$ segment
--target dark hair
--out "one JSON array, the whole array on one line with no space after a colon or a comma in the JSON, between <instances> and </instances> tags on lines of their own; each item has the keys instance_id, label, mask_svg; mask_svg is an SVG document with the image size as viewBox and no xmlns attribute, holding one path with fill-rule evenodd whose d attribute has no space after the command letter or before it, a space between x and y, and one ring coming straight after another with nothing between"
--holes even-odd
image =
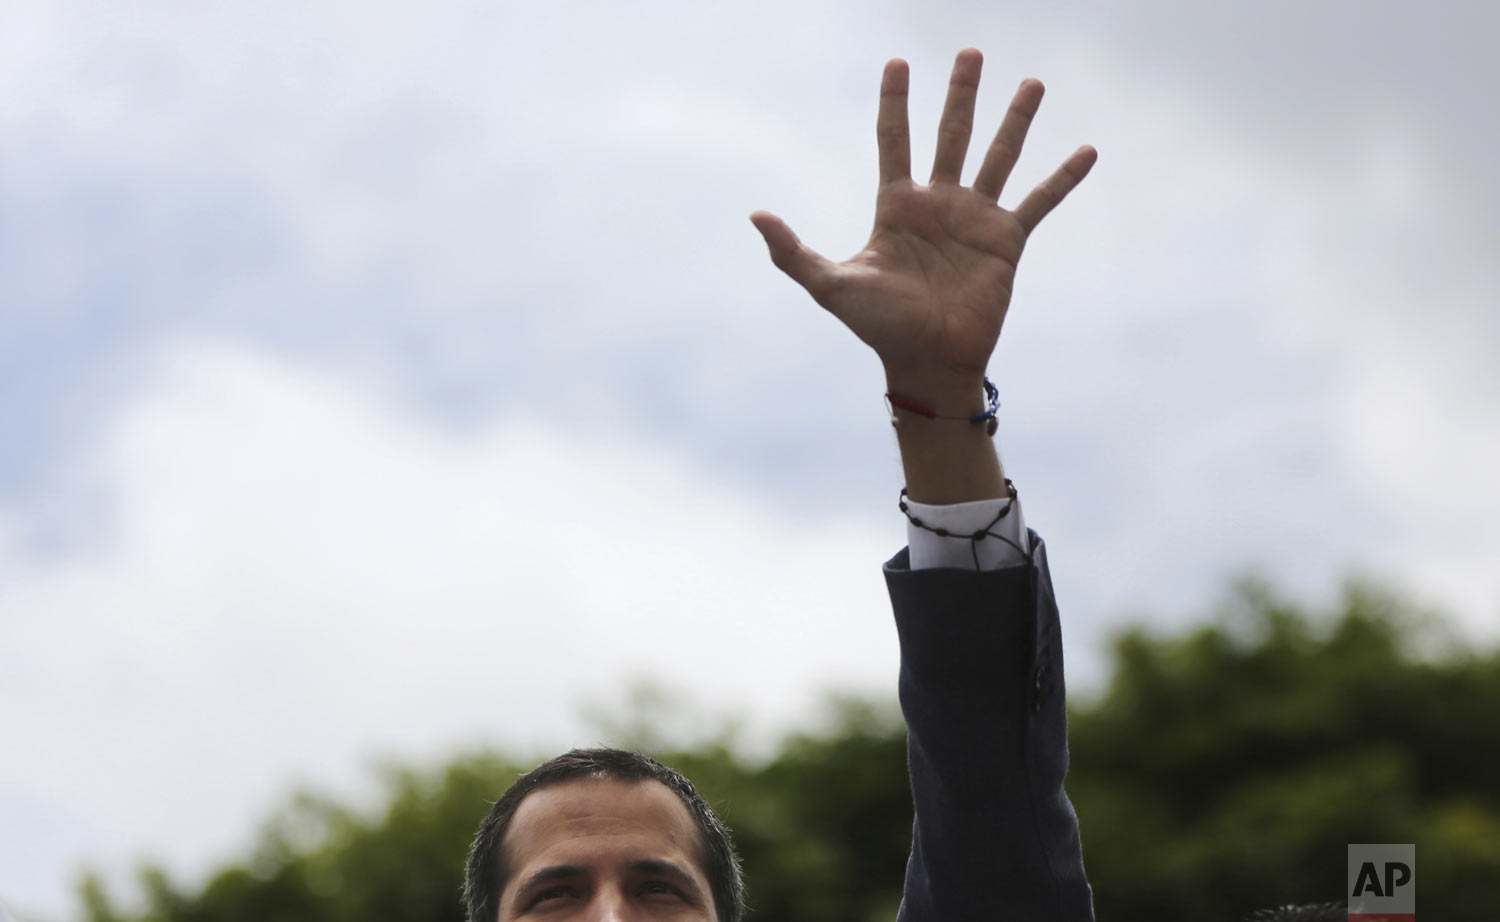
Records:
<instances>
[{"instance_id":1,"label":"dark hair","mask_svg":"<svg viewBox=\"0 0 1500 922\"><path fill-rule=\"evenodd\" d=\"M542 764L516 780L494 805L479 827L468 858L464 894L469 922L495 922L501 894L513 869L505 866L501 847L512 819L522 800L535 789L583 778L625 781L659 781L675 793L688 809L701 835L699 862L709 882L718 922L740 922L744 910L742 868L729 831L687 778L676 771L643 754L611 748L574 749Z\"/></svg>"}]
</instances>

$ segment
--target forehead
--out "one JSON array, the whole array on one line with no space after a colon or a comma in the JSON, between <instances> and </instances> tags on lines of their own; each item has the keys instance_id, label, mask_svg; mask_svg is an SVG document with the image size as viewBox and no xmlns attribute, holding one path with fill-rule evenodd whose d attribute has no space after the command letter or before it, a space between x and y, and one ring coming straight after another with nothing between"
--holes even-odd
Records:
<instances>
[{"instance_id":1,"label":"forehead","mask_svg":"<svg viewBox=\"0 0 1500 922\"><path fill-rule=\"evenodd\" d=\"M582 779L543 787L529 794L516 809L501 851L513 882L533 870L550 864L585 864L593 862L650 858L675 860L697 874L700 837L696 825L682 800L663 784L654 780L631 782L608 779Z\"/></svg>"}]
</instances>

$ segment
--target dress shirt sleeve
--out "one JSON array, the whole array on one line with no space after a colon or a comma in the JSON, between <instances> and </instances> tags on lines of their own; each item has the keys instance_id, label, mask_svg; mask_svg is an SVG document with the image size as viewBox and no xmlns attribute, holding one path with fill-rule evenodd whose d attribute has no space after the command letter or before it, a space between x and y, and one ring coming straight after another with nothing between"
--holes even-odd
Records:
<instances>
[{"instance_id":1,"label":"dress shirt sleeve","mask_svg":"<svg viewBox=\"0 0 1500 922\"><path fill-rule=\"evenodd\" d=\"M907 521L910 569L916 570L947 567L974 570L976 554L980 571L1023 565L1031 551L1029 534L1024 523L1019 499L996 498L946 505L930 505L906 500L909 515L918 519L931 528L942 528L951 533L945 537ZM1008 502L1013 502L1012 510L989 529L991 535L975 542L971 535L991 524Z\"/></svg>"}]
</instances>

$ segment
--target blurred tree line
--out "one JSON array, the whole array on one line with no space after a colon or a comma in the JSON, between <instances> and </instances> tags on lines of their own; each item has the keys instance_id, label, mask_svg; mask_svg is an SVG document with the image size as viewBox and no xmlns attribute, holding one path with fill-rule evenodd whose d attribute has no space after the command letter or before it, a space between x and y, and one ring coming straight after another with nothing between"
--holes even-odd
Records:
<instances>
[{"instance_id":1,"label":"blurred tree line","mask_svg":"<svg viewBox=\"0 0 1500 922\"><path fill-rule=\"evenodd\" d=\"M1368 585L1351 583L1336 611L1315 617L1247 580L1209 625L1169 636L1130 628L1114 638L1110 684L1090 700L1072 700L1070 793L1079 814L1085 859L1100 922L1236 922L1252 910L1293 902L1342 901L1348 843L1417 843L1419 904L1424 918L1463 922L1493 919L1500 849L1500 651L1466 651L1436 618ZM913 822L902 725L893 692L889 701L830 698L839 719L831 730L788 736L770 759L750 760L735 750L732 727L709 741L678 747L654 733L650 706L613 726L612 743L649 752L691 778L733 829L746 865L750 919L760 922L894 922ZM460 886L467 847L481 817L510 782L554 752L523 759L486 751L431 769L390 771L388 804L376 812L357 812L325 796L299 795L266 827L254 852L188 891L151 866L140 871L141 899L122 911L92 875L81 883L82 920L109 922L461 922Z\"/></svg>"}]
</instances>

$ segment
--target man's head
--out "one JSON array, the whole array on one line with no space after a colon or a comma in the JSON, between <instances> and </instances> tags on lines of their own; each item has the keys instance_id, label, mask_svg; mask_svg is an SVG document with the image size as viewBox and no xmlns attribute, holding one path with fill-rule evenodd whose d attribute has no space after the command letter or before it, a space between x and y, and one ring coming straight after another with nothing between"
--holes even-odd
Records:
<instances>
[{"instance_id":1,"label":"man's head","mask_svg":"<svg viewBox=\"0 0 1500 922\"><path fill-rule=\"evenodd\" d=\"M741 922L743 891L741 867L729 833L687 778L645 755L616 749L574 750L536 767L513 784L496 803L479 828L468 861L465 895L470 922L498 922L529 913L536 918L570 918L590 908L615 909L625 917Z\"/></svg>"}]
</instances>

